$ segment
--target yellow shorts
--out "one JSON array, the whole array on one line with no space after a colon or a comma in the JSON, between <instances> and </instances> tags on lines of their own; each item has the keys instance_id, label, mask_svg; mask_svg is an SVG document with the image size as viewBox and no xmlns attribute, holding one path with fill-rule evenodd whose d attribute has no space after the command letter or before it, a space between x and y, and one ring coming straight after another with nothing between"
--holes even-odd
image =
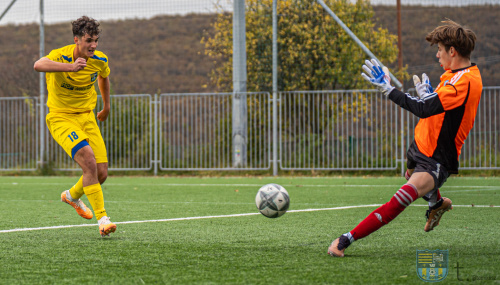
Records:
<instances>
[{"instance_id":1,"label":"yellow shorts","mask_svg":"<svg viewBox=\"0 0 500 285\"><path fill-rule=\"evenodd\" d=\"M108 163L106 147L102 137L93 112L87 112L75 114L63 113L49 113L46 117L46 123L51 134L57 143L65 150L67 154L73 158L77 151L87 145L90 145L95 155L96 163Z\"/></svg>"}]
</instances>

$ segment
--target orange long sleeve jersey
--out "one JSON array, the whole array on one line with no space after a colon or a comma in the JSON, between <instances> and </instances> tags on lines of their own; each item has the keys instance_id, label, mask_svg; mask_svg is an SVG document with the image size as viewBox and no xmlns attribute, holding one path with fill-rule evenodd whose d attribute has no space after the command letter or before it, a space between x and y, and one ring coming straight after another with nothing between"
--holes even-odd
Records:
<instances>
[{"instance_id":1,"label":"orange long sleeve jersey","mask_svg":"<svg viewBox=\"0 0 500 285\"><path fill-rule=\"evenodd\" d=\"M389 95L390 100L417 116L421 118L415 128L415 135L414 139L420 152L427 156L431 157L442 164L450 174L458 174L458 159L464 142L473 126L482 92L482 82L480 73L477 65L473 64L469 67L457 70L448 70L440 76L441 82L433 93L423 99L416 98L395 88Z\"/></svg>"}]
</instances>

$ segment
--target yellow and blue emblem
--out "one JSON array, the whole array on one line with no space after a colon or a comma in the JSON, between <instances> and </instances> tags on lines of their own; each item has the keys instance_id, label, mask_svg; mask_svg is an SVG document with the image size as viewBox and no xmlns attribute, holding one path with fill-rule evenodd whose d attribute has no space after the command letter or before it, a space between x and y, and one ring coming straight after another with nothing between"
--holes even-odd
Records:
<instances>
[{"instance_id":1,"label":"yellow and blue emblem","mask_svg":"<svg viewBox=\"0 0 500 285\"><path fill-rule=\"evenodd\" d=\"M449 270L448 265L449 265L448 258L448 250L429 250L417 250L416 252L417 256L416 261L416 265L417 273L420 279L427 282L438 282L444 280L448 274Z\"/></svg>"},{"instance_id":2,"label":"yellow and blue emblem","mask_svg":"<svg viewBox=\"0 0 500 285\"><path fill-rule=\"evenodd\" d=\"M98 74L97 73L96 71L95 73L91 74L91 82L94 82L96 79Z\"/></svg>"}]
</instances>

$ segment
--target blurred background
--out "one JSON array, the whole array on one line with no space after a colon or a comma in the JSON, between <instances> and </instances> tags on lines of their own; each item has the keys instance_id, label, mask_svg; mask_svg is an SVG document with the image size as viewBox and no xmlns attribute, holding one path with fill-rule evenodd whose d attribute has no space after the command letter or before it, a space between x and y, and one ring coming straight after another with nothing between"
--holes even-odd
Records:
<instances>
[{"instance_id":1,"label":"blurred background","mask_svg":"<svg viewBox=\"0 0 500 285\"><path fill-rule=\"evenodd\" d=\"M34 62L40 57L39 46L40 3L43 2L45 30L45 54L56 48L72 43L71 21L85 14L100 21L103 31L98 48L109 56L110 62L112 87L115 94L169 92L215 92L232 91L232 86L218 85L213 72L226 59L208 55L207 40L217 32L215 25L219 13L232 13L233 2L225 0L191 0L141 1L125 0L72 2L52 0L0 0L0 12L4 12L9 5L14 2L0 22L0 97L11 97L24 95L37 96L39 92L39 76L32 68ZM500 67L500 0L401 0L401 22L402 62L409 74L427 73L436 85L442 70L435 57L436 49L425 42L425 35L447 17L476 31L478 39L472 59L481 68L484 86L498 85L498 72L493 72ZM311 23L319 28L331 25L341 33L340 27L331 21L331 17L323 11L315 1L278 1L279 33L279 51L285 45L303 46L308 37L293 37L296 42L288 43L284 41L293 31L288 30L292 24L303 29L299 24L314 19ZM397 37L397 0L377 0L369 2L371 11L355 11L346 4L334 4L343 10L332 9L353 31L359 23L350 23L349 18L354 13L373 13L367 19L373 23L375 29L382 28ZM250 82L256 80L264 81L262 77L271 78L271 39L254 44L247 38L247 53L257 57L262 62L258 72L264 76L253 78L249 69L249 91L271 91L271 86L263 82ZM269 29L267 36L271 35L271 1L246 1L249 9L260 9L258 17L247 14L247 21L257 19ZM350 89L360 84L345 80L334 85L310 86L315 89L331 89ZM337 60L319 56L323 62L314 67L333 66ZM308 90L308 85L286 86L280 81L280 90L293 89ZM397 57L388 56L389 62L383 62L394 70L398 67ZM286 64L289 54L279 53L278 64ZM252 29L264 29L253 23L247 23L247 33L252 33ZM366 57L359 49L342 50L343 54L356 53ZM312 73L301 72L294 75L296 81L305 81L301 76ZM323 51L311 42L307 50ZM229 56L231 51L217 51L219 56ZM330 42L328 46L332 49L338 48L337 42ZM322 33L322 29L311 29L310 33ZM405 87L412 88L411 81L405 81ZM290 5L296 5L298 10L290 9ZM302 2L310 2L306 8ZM390 44L398 44L396 39ZM348 1L329 1L335 3ZM288 12L298 13L292 16Z\"/></svg>"},{"instance_id":2,"label":"blurred background","mask_svg":"<svg viewBox=\"0 0 500 285\"><path fill-rule=\"evenodd\" d=\"M233 67L233 0L155 0L90 1L81 2L54 0L0 0L0 166L0 170L37 170L41 162L54 161L54 169L75 169L75 165L51 139L44 124L45 107L40 107L40 93L46 92L43 76L33 70L34 62L54 49L74 43L70 22L85 14L100 21L102 30L98 48L109 57L111 89L118 117L109 119L108 125L100 125L110 152L111 166L117 169L146 170L157 166L161 169L228 169L244 166L251 169L270 169L272 161L282 169L402 169L405 147L412 139L412 130L418 119L378 100L373 91L356 92L369 88L359 75L366 55L317 1L276 1L277 17L277 91L283 92L273 96L272 0L244 0L246 79L242 92L257 92L243 97L244 106L235 111ZM426 72L435 88L443 71L436 59L437 47L426 42L424 37L444 20L451 19L475 31L478 39L471 60L480 67L486 92L478 121L481 129L473 132L462 165L471 168L499 168L497 158L500 119L496 117L500 61L500 0L378 0L368 1L329 0L324 2L340 19L401 81L405 91L412 92L411 75ZM239 120L246 122L240 130L235 124L234 114L245 113ZM271 104L276 100L279 112L275 118ZM241 132L243 137L240 148L234 144ZM241 155L244 164L234 162Z\"/></svg>"}]
</instances>

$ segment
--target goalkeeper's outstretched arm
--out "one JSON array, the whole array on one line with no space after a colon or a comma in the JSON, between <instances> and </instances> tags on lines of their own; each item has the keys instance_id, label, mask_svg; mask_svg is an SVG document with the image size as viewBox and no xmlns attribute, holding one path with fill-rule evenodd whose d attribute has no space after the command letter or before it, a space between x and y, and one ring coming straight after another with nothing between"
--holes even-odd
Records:
<instances>
[{"instance_id":1,"label":"goalkeeper's outstretched arm","mask_svg":"<svg viewBox=\"0 0 500 285\"><path fill-rule=\"evenodd\" d=\"M404 109L409 111L415 115L420 118L426 118L438 114L443 113L444 109L440 99L437 93L435 92L429 95L422 99L417 98L412 96L397 89L393 89L389 94L388 98Z\"/></svg>"}]
</instances>

